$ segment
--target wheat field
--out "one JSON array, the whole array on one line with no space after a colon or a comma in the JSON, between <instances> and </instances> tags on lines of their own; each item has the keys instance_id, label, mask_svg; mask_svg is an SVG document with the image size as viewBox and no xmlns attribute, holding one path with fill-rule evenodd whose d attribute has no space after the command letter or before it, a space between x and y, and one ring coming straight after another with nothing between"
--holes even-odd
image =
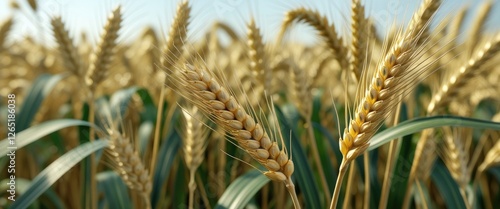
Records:
<instances>
[{"instance_id":1,"label":"wheat field","mask_svg":"<svg viewBox=\"0 0 500 209\"><path fill-rule=\"evenodd\" d=\"M358 209L381 208L425 209L432 208L494 209L500 207L500 35L492 8L499 2L483 0L476 9L440 0L420 0L415 11L404 12L409 21L389 20L390 27L380 27L365 0L347 1L350 6L346 16L332 16L305 3L297 5L280 4L287 12L279 14L280 22L272 36L262 29L265 17L249 16L240 27L220 21L203 22L209 29L203 32L191 26L201 16L189 0L179 0L164 33L153 27L141 25L140 36L129 38L130 5L114 5L108 10L96 41L90 41L86 34L76 35L68 18L72 14L50 15L48 20L35 18L41 29L48 28L53 45L47 44L34 33L13 40L18 18L10 17L0 21L0 137L0 189L0 208L69 208L73 209L108 208L188 208L242 209L247 208L329 208ZM19 15L40 14L40 0L10 0L8 9ZM295 40L297 33L309 33L317 40L312 44ZM193 33L202 38L192 38Z\"/></svg>"}]
</instances>

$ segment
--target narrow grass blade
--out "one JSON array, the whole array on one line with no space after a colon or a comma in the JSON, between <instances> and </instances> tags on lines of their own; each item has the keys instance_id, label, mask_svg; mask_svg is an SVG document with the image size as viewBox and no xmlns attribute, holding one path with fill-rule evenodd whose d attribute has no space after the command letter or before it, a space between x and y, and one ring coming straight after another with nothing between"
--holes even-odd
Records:
<instances>
[{"instance_id":1,"label":"narrow grass blade","mask_svg":"<svg viewBox=\"0 0 500 209\"><path fill-rule=\"evenodd\" d=\"M65 128L73 126L90 126L91 124L85 121L72 119L59 119L45 122L41 124L31 127L23 131L16 134L15 142L15 146L20 149L29 144L49 134L59 130ZM0 147L5 148L9 146L9 139L7 138L0 141ZM0 149L0 156L5 157L9 150L7 149Z\"/></svg>"},{"instance_id":2,"label":"narrow grass blade","mask_svg":"<svg viewBox=\"0 0 500 209\"><path fill-rule=\"evenodd\" d=\"M481 129L489 129L500 130L500 123L489 121L470 118L454 116L435 116L429 117L418 118L408 121L403 122L396 126L384 130L374 135L370 141L370 145L368 150L373 150L392 140L421 131L428 128L435 128L447 126L461 127L465 127Z\"/></svg>"},{"instance_id":3,"label":"narrow grass blade","mask_svg":"<svg viewBox=\"0 0 500 209\"><path fill-rule=\"evenodd\" d=\"M92 143L87 143L79 146L60 157L48 166L33 179L31 184L25 193L18 198L12 206L11 209L26 208L42 194L63 175L74 166L84 159L86 157L95 152L108 146L108 140L98 140Z\"/></svg>"},{"instance_id":4,"label":"narrow grass blade","mask_svg":"<svg viewBox=\"0 0 500 209\"><path fill-rule=\"evenodd\" d=\"M16 132L20 132L29 127L39 108L46 96L50 93L52 89L60 80L66 76L66 74L51 75L49 74L42 74L35 80L30 89L19 111L16 119Z\"/></svg>"},{"instance_id":5,"label":"narrow grass blade","mask_svg":"<svg viewBox=\"0 0 500 209\"><path fill-rule=\"evenodd\" d=\"M132 203L129 197L128 191L127 187L121 178L116 172L112 171L106 171L104 172L98 173L96 177L99 191L103 192L104 196L105 205L109 207L125 209L132 209Z\"/></svg>"},{"instance_id":6,"label":"narrow grass blade","mask_svg":"<svg viewBox=\"0 0 500 209\"><path fill-rule=\"evenodd\" d=\"M241 209L245 207L248 203L261 188L270 181L265 175L256 170L252 170L243 175L239 177L234 181L230 184L221 197L214 209Z\"/></svg>"},{"instance_id":7,"label":"narrow grass blade","mask_svg":"<svg viewBox=\"0 0 500 209\"><path fill-rule=\"evenodd\" d=\"M158 160L156 166L155 173L153 179L153 189L151 194L152 196L152 207L155 208L157 204L161 197L160 196L162 187L168 179L171 168L177 154L181 148L181 141L180 137L176 131L171 131L161 146L158 155Z\"/></svg>"},{"instance_id":8,"label":"narrow grass blade","mask_svg":"<svg viewBox=\"0 0 500 209\"><path fill-rule=\"evenodd\" d=\"M437 161L435 165L432 172L431 177L438 190L446 204L447 208L462 209L467 209L460 192L459 188L457 184L453 179L445 165L441 161Z\"/></svg>"},{"instance_id":9,"label":"narrow grass blade","mask_svg":"<svg viewBox=\"0 0 500 209\"><path fill-rule=\"evenodd\" d=\"M298 187L303 195L305 204L305 208L322 208L320 198L321 194L319 193L320 189L315 180L315 176L313 170L311 166L307 160L308 158L297 136L297 130L296 125L292 126L290 125L289 121L295 121L289 119L295 114L297 114L296 109L290 106L288 110L291 117L286 117L279 107L275 106L276 111L276 115L280 124L284 140L288 151L292 150L292 158L295 165L295 171L293 175ZM291 140L291 145L290 142L290 138Z\"/></svg>"}]
</instances>

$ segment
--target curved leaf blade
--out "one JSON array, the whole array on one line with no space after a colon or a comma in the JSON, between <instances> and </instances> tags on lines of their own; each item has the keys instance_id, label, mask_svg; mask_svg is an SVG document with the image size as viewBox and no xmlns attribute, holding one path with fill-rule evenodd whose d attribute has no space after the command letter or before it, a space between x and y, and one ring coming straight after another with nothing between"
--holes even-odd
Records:
<instances>
[{"instance_id":1,"label":"curved leaf blade","mask_svg":"<svg viewBox=\"0 0 500 209\"><path fill-rule=\"evenodd\" d=\"M214 209L241 209L245 207L259 190L266 184L271 180L257 170L252 170L243 175L239 177L233 182L229 186L225 191L219 200Z\"/></svg>"},{"instance_id":2,"label":"curved leaf blade","mask_svg":"<svg viewBox=\"0 0 500 209\"><path fill-rule=\"evenodd\" d=\"M129 197L128 191L127 187L121 178L116 172L112 171L105 171L97 174L98 189L103 192L106 202L108 206L116 207L117 208L128 209L132 208L132 203Z\"/></svg>"},{"instance_id":3,"label":"curved leaf blade","mask_svg":"<svg viewBox=\"0 0 500 209\"><path fill-rule=\"evenodd\" d=\"M16 134L15 141L15 146L17 150L49 134L59 130L65 128L73 126L91 126L91 124L85 121L72 119L59 119L45 122L41 124L31 127L23 131ZM0 143L0 147L9 147L9 138L4 138ZM0 158L5 157L9 150L7 149L0 149Z\"/></svg>"},{"instance_id":4,"label":"curved leaf blade","mask_svg":"<svg viewBox=\"0 0 500 209\"><path fill-rule=\"evenodd\" d=\"M84 159L86 157L95 152L108 146L108 140L97 140L96 142L83 144L68 152L60 157L48 166L33 179L31 184L24 194L19 197L10 208L14 209L21 208L26 208L42 194L63 175L74 166Z\"/></svg>"},{"instance_id":5,"label":"curved leaf blade","mask_svg":"<svg viewBox=\"0 0 500 209\"><path fill-rule=\"evenodd\" d=\"M500 130L500 123L489 121L470 118L454 116L435 116L429 117L418 118L408 121L403 122L396 126L384 130L374 135L370 141L370 145L368 150L373 150L390 141L404 136L419 132L425 129L430 128L436 128L445 126L464 127L474 128L481 129L489 129Z\"/></svg>"},{"instance_id":6,"label":"curved leaf blade","mask_svg":"<svg viewBox=\"0 0 500 209\"><path fill-rule=\"evenodd\" d=\"M66 76L66 74L51 75L49 74L42 74L35 80L31 87L29 92L26 97L21 108L18 112L16 128L17 128L16 132L22 131L29 127L39 108L46 96L50 93L52 89L60 80Z\"/></svg>"},{"instance_id":7,"label":"curved leaf blade","mask_svg":"<svg viewBox=\"0 0 500 209\"><path fill-rule=\"evenodd\" d=\"M296 113L296 109L290 106L290 111L294 111L289 114L289 117L286 117L282 111L278 106L275 106L276 116L280 124L283 136L284 139L291 139L291 144L289 140L284 140L286 145L288 150L292 150L292 158L295 166L295 170L292 176L297 182L297 187L299 187L303 194L305 203L305 207L310 208L321 208L321 202L320 197L321 195L319 187L315 180L315 178L312 167L307 160L308 158L297 136L297 129L295 126L291 126L288 121L294 121L289 119ZM292 133L289 131L292 130Z\"/></svg>"},{"instance_id":8,"label":"curved leaf blade","mask_svg":"<svg viewBox=\"0 0 500 209\"><path fill-rule=\"evenodd\" d=\"M464 202L460 192L459 187L452 177L445 165L440 161L435 163L431 177L438 190L446 204L448 208L461 209L465 209L467 208Z\"/></svg>"}]
</instances>

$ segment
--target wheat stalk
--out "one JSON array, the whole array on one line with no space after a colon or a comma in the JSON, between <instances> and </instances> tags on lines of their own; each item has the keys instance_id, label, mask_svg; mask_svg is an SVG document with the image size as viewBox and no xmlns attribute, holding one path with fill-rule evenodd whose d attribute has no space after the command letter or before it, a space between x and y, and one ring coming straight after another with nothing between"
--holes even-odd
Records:
<instances>
[{"instance_id":1,"label":"wheat stalk","mask_svg":"<svg viewBox=\"0 0 500 209\"><path fill-rule=\"evenodd\" d=\"M73 39L69 36L68 32L65 28L65 26L60 17L56 17L51 20L51 24L53 28L53 32L59 47L58 46L61 56L63 57L63 61L66 68L75 75L79 77L83 77L84 73L82 64L79 58L79 54L73 42Z\"/></svg>"},{"instance_id":2,"label":"wheat stalk","mask_svg":"<svg viewBox=\"0 0 500 209\"><path fill-rule=\"evenodd\" d=\"M248 53L250 60L250 68L253 73L257 79L261 81L263 85L263 89L270 90L272 89L271 85L272 81L272 72L268 68L267 56L262 39L262 35L261 35L260 30L256 25L254 19L252 18L249 23L247 27L248 27L247 38L248 36L247 46L248 44Z\"/></svg>"},{"instance_id":3,"label":"wheat stalk","mask_svg":"<svg viewBox=\"0 0 500 209\"><path fill-rule=\"evenodd\" d=\"M464 199L464 202L468 205L466 193L466 187L469 182L470 178L468 174L468 157L464 142L464 138L460 136L463 134L456 133L457 130L452 130L449 128L442 128L445 132L445 136L443 141L444 145L443 151L441 152L443 160L449 171L454 180L456 181L460 188L461 193Z\"/></svg>"},{"instance_id":4,"label":"wheat stalk","mask_svg":"<svg viewBox=\"0 0 500 209\"><path fill-rule=\"evenodd\" d=\"M307 23L316 29L319 34L326 42L330 49L332 49L335 57L342 69L349 69L349 65L347 56L348 52L347 48L345 47L342 39L338 36L336 31L334 25L329 23L327 18L321 15L316 11L311 10L303 8L299 8L287 12L284 20L281 27L280 35L278 40L282 40L284 35L294 22L295 21L299 22L303 21ZM359 75L356 76L359 78Z\"/></svg>"},{"instance_id":5,"label":"wheat stalk","mask_svg":"<svg viewBox=\"0 0 500 209\"><path fill-rule=\"evenodd\" d=\"M468 80L481 72L481 67L489 60L494 56L495 56L500 49L500 35L497 35L495 39L489 42L484 45L483 49L476 53L476 56L468 60L466 64L459 68L459 69L455 74L450 77L448 81L439 88L438 92L436 92L429 103L427 107L427 112L430 114L434 112L437 109L446 105L452 99L454 95L459 92L460 88L466 84Z\"/></svg>"},{"instance_id":6,"label":"wheat stalk","mask_svg":"<svg viewBox=\"0 0 500 209\"><path fill-rule=\"evenodd\" d=\"M137 150L132 145L130 137L123 134L120 134L116 128L108 128L107 133L109 134L110 142L110 146L106 149L112 158L111 161L113 167L122 178L128 187L139 194L144 200L147 205L147 208L151 208L149 197L152 190L152 183L149 178L149 174L142 161Z\"/></svg>"},{"instance_id":7,"label":"wheat stalk","mask_svg":"<svg viewBox=\"0 0 500 209\"><path fill-rule=\"evenodd\" d=\"M183 51L184 44L187 34L187 28L189 23L190 11L191 9L189 5L187 0L183 1L178 5L176 15L170 29L169 34L169 38L167 42L166 47L164 51L165 54L162 61L162 67L166 69L171 69L175 64L180 57ZM155 129L153 143L152 155L150 165L151 174L150 178L152 179L155 168L156 163L160 137L160 132L161 120L163 113L164 100L165 90L165 86L162 85L161 87L157 116L157 120L155 125Z\"/></svg>"},{"instance_id":8,"label":"wheat stalk","mask_svg":"<svg viewBox=\"0 0 500 209\"><path fill-rule=\"evenodd\" d=\"M191 9L187 0L186 0L179 3L174 20L170 28L168 39L166 46L163 50L165 54L162 62L162 66L168 69L172 68L180 57L182 53L185 40L187 36L187 28L189 24L190 13Z\"/></svg>"},{"instance_id":9,"label":"wheat stalk","mask_svg":"<svg viewBox=\"0 0 500 209\"><path fill-rule=\"evenodd\" d=\"M95 107L94 103L95 97L95 92L99 84L105 79L107 74L110 69L109 65L110 65L115 53L116 42L122 19L120 5L110 15L106 24L99 44L96 50L92 55L91 59L92 63L85 76L85 80L89 95L88 94L89 115L88 119L89 123L93 124L95 119ZM86 201L89 208L97 208L97 187L95 177L97 170L95 163L95 154L93 153L90 157L90 188L89 192L86 196ZM95 131L93 127L90 127L89 132L89 141L93 143L95 135Z\"/></svg>"},{"instance_id":10,"label":"wheat stalk","mask_svg":"<svg viewBox=\"0 0 500 209\"><path fill-rule=\"evenodd\" d=\"M490 14L493 6L493 1L489 0L483 2L479 9L475 18L471 24L471 27L468 31L468 46L467 44L468 53L466 53L466 55L470 55L469 53L473 53L476 48L477 50L479 38L481 33L484 28L486 21Z\"/></svg>"},{"instance_id":11,"label":"wheat stalk","mask_svg":"<svg viewBox=\"0 0 500 209\"><path fill-rule=\"evenodd\" d=\"M91 61L92 64L87 72L85 79L87 84L92 92L97 88L97 87L105 78L109 70L109 67L114 57L117 43L116 43L122 20L121 9L119 5L110 15L106 24L98 46L95 52L92 54Z\"/></svg>"},{"instance_id":12,"label":"wheat stalk","mask_svg":"<svg viewBox=\"0 0 500 209\"><path fill-rule=\"evenodd\" d=\"M247 114L245 110L230 92L214 78L210 72L205 69L186 64L182 69L179 77L175 78L173 72L169 72L170 83L173 83L172 87L192 102L206 114L218 125L224 129L238 144L247 153L254 159L264 166L268 170L263 174L272 180L284 182L291 196L296 208L300 208L295 192L294 186L291 179L294 169L293 161L289 158L286 150L281 150L278 145L267 133L260 123L256 121L251 115Z\"/></svg>"},{"instance_id":13,"label":"wheat stalk","mask_svg":"<svg viewBox=\"0 0 500 209\"><path fill-rule=\"evenodd\" d=\"M361 74L362 69L366 56L367 52L366 47L367 42L369 39L367 27L368 25L368 20L365 16L365 10L363 5L362 5L360 0L353 0L351 6L351 12L352 10L351 19L351 27L352 39L350 48L352 56L350 66L352 71L359 77L362 73Z\"/></svg>"},{"instance_id":14,"label":"wheat stalk","mask_svg":"<svg viewBox=\"0 0 500 209\"><path fill-rule=\"evenodd\" d=\"M414 15L406 32L401 36L397 38L377 67L370 82L368 83L364 92L358 94L358 98L361 98L354 112L354 118L351 118L349 125L344 131L343 137L339 141L340 150L343 156L343 158L330 208L334 209L336 205L341 183L346 169L351 162L365 151L369 145L369 140L393 108L400 100L401 95L414 84L414 80L421 74L425 75L429 73L425 68L419 69L411 68L417 58L418 47L417 45L423 37L420 35L434 13L435 6L428 6L436 4L439 5L440 1L424 1L419 9ZM362 84L365 78L361 78Z\"/></svg>"},{"instance_id":15,"label":"wheat stalk","mask_svg":"<svg viewBox=\"0 0 500 209\"><path fill-rule=\"evenodd\" d=\"M208 132L203 123L195 116L199 116L198 109L194 106L188 109L190 110L183 109L184 123L183 147L184 153L184 157L186 165L190 172L190 178L188 186L189 190L189 208L192 209L194 208L194 193L196 189L195 176L196 171L204 159L205 150L207 146L207 138Z\"/></svg>"},{"instance_id":16,"label":"wheat stalk","mask_svg":"<svg viewBox=\"0 0 500 209\"><path fill-rule=\"evenodd\" d=\"M311 85L311 78L307 74L305 70L300 68L296 63L289 59L289 65L292 72L290 73L293 87L292 94L296 105L300 114L305 120L305 125L308 131L309 142L311 146L312 150L311 150L315 164L318 169L322 187L325 194L327 202L329 202L330 192L326 178L323 169L320 158L312 125L311 118L312 110L313 106L312 102Z\"/></svg>"}]
</instances>

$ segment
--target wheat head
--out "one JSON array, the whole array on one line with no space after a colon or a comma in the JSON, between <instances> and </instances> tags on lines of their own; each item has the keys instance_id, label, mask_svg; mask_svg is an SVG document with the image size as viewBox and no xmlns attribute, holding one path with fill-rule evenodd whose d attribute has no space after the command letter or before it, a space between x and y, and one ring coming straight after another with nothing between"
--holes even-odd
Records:
<instances>
[{"instance_id":1,"label":"wheat head","mask_svg":"<svg viewBox=\"0 0 500 209\"><path fill-rule=\"evenodd\" d=\"M79 77L83 77L84 73L82 64L79 58L79 54L73 42L73 39L69 35L68 31L65 29L65 25L62 21L61 17L56 17L51 20L51 24L53 29L54 36L58 44L59 51L63 59L64 64L67 69L75 75Z\"/></svg>"},{"instance_id":2,"label":"wheat head","mask_svg":"<svg viewBox=\"0 0 500 209\"><path fill-rule=\"evenodd\" d=\"M86 75L85 80L91 91L95 90L100 83L104 80L109 70L109 67L114 57L117 43L118 33L120 29L122 20L121 8L119 5L109 16L102 35L98 46L96 50L92 55L91 60L91 65Z\"/></svg>"}]
</instances>

